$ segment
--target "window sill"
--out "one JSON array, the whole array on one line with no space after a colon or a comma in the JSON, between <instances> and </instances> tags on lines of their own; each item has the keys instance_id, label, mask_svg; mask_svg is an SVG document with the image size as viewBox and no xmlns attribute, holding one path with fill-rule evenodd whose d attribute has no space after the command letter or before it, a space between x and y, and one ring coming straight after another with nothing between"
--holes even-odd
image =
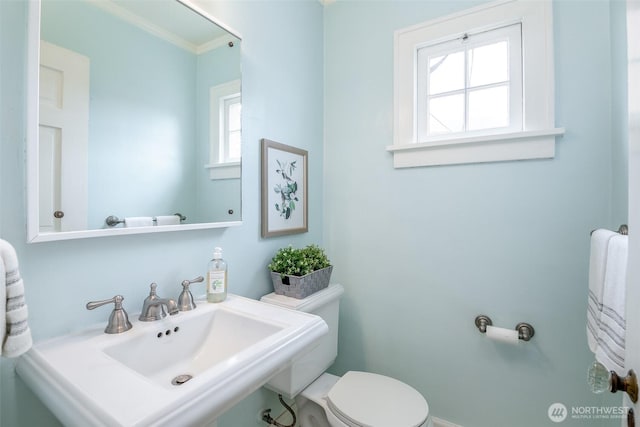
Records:
<instances>
[{"instance_id":1,"label":"window sill","mask_svg":"<svg viewBox=\"0 0 640 427\"><path fill-rule=\"evenodd\" d=\"M212 180L235 179L241 177L241 162L228 162L230 163L210 164L205 165L205 169L209 169L209 178Z\"/></svg>"},{"instance_id":2,"label":"window sill","mask_svg":"<svg viewBox=\"0 0 640 427\"><path fill-rule=\"evenodd\" d=\"M553 158L555 154L555 137L564 135L564 128L554 128L540 131L527 131L494 135L453 138L424 143L407 144L388 146L387 151L393 152L395 168L491 162L548 158Z\"/></svg>"}]
</instances>

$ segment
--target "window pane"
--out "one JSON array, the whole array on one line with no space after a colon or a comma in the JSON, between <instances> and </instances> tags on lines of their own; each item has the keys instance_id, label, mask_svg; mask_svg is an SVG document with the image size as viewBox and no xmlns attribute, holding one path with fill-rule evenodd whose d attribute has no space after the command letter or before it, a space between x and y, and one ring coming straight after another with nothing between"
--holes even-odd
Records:
<instances>
[{"instance_id":1,"label":"window pane","mask_svg":"<svg viewBox=\"0 0 640 427\"><path fill-rule=\"evenodd\" d=\"M470 49L468 53L469 79L471 87L502 82L508 81L508 41L502 41L500 42L491 44Z\"/></svg>"},{"instance_id":2,"label":"window pane","mask_svg":"<svg viewBox=\"0 0 640 427\"><path fill-rule=\"evenodd\" d=\"M239 159L241 156L241 131L236 131L234 132L230 132L228 136L229 137L228 158L231 159Z\"/></svg>"},{"instance_id":3,"label":"window pane","mask_svg":"<svg viewBox=\"0 0 640 427\"><path fill-rule=\"evenodd\" d=\"M444 133L459 132L464 130L464 94L457 94L455 95L445 96L429 99L428 133L431 135Z\"/></svg>"},{"instance_id":4,"label":"window pane","mask_svg":"<svg viewBox=\"0 0 640 427\"><path fill-rule=\"evenodd\" d=\"M229 122L228 125L230 131L235 130L239 130L241 127L241 103L237 102L229 105L228 118Z\"/></svg>"},{"instance_id":5,"label":"window pane","mask_svg":"<svg viewBox=\"0 0 640 427\"><path fill-rule=\"evenodd\" d=\"M509 126L509 95L508 86L504 85L485 89L481 89L469 92L469 125L468 130L473 130L504 127Z\"/></svg>"},{"instance_id":6,"label":"window pane","mask_svg":"<svg viewBox=\"0 0 640 427\"><path fill-rule=\"evenodd\" d=\"M449 91L463 89L464 87L464 50L446 55L429 58L429 94L437 94Z\"/></svg>"}]
</instances>

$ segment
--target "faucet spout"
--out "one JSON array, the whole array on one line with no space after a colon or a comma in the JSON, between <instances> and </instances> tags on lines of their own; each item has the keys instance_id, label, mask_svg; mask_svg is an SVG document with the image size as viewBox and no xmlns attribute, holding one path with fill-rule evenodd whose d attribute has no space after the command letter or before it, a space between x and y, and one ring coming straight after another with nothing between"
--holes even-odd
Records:
<instances>
[{"instance_id":1,"label":"faucet spout","mask_svg":"<svg viewBox=\"0 0 640 427\"><path fill-rule=\"evenodd\" d=\"M169 315L174 315L178 313L179 311L177 303L175 300L166 298L168 299L161 299L157 302L163 306L166 306L167 312L168 310Z\"/></svg>"},{"instance_id":2,"label":"faucet spout","mask_svg":"<svg viewBox=\"0 0 640 427\"><path fill-rule=\"evenodd\" d=\"M160 320L167 316L167 310L170 315L176 315L179 311L178 306L175 300L167 298L161 298L157 296L156 290L157 284L152 282L149 296L144 301L142 310L139 319L141 321L153 321Z\"/></svg>"}]
</instances>

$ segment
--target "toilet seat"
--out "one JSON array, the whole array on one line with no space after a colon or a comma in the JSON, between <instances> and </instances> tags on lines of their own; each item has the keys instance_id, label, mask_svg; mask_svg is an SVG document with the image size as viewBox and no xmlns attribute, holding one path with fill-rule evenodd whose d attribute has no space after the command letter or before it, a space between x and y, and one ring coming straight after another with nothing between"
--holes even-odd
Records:
<instances>
[{"instance_id":1,"label":"toilet seat","mask_svg":"<svg viewBox=\"0 0 640 427\"><path fill-rule=\"evenodd\" d=\"M353 427L415 427L422 426L427 419L429 410L427 402L420 393L408 385L395 379L381 375L364 372L349 371L337 381L327 394L327 401L328 407L335 416L348 426Z\"/></svg>"}]
</instances>

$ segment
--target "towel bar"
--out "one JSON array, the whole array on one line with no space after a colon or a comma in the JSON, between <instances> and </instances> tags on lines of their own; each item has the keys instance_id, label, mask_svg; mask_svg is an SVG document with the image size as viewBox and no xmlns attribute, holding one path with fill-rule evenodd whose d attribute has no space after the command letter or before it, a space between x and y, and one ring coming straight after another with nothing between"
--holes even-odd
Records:
<instances>
[{"instance_id":1,"label":"towel bar","mask_svg":"<svg viewBox=\"0 0 640 427\"><path fill-rule=\"evenodd\" d=\"M621 225L620 225L618 230L617 231L619 234L624 235L628 235L628 226L627 224L623 224ZM595 230L591 230L590 235L592 235Z\"/></svg>"},{"instance_id":2,"label":"towel bar","mask_svg":"<svg viewBox=\"0 0 640 427\"><path fill-rule=\"evenodd\" d=\"M124 220L120 220L117 216L111 215L106 218L105 221L106 224L111 227L115 226L120 223L124 223Z\"/></svg>"},{"instance_id":3,"label":"towel bar","mask_svg":"<svg viewBox=\"0 0 640 427\"><path fill-rule=\"evenodd\" d=\"M116 216L114 215L110 215L105 219L105 223L110 227L113 227L121 223L124 223L125 221L124 219L120 219ZM179 213L178 213L173 214L177 216L180 218L180 222L185 221L187 217L183 215ZM154 217L152 222L156 222L156 218Z\"/></svg>"}]
</instances>

